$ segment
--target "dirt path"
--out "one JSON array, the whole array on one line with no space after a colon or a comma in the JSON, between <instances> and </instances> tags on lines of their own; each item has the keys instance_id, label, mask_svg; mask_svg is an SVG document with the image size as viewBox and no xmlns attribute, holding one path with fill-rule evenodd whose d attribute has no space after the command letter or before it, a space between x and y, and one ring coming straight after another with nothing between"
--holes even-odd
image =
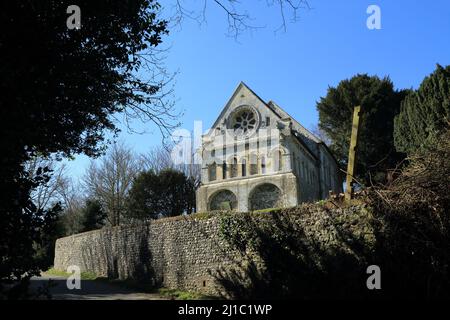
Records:
<instances>
[{"instance_id":1,"label":"dirt path","mask_svg":"<svg viewBox=\"0 0 450 320\"><path fill-rule=\"evenodd\" d=\"M133 289L123 288L118 285L107 283L107 282L91 280L81 280L81 289L75 289L71 290L67 288L66 277L50 275L42 273L40 277L33 277L31 280L31 290L37 292L41 287L49 286L52 299L61 300L166 300L167 298L155 293L147 293L131 290Z\"/></svg>"}]
</instances>

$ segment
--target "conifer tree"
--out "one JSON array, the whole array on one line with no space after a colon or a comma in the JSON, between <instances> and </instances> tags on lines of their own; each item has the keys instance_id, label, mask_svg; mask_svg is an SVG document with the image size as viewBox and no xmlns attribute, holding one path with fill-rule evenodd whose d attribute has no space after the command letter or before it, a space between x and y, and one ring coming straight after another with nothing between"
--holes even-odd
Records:
<instances>
[{"instance_id":1,"label":"conifer tree","mask_svg":"<svg viewBox=\"0 0 450 320\"><path fill-rule=\"evenodd\" d=\"M436 70L424 79L417 91L411 91L401 103L401 112L395 117L394 136L395 146L397 150L408 154L427 147L435 143L442 131L449 126L450 116L450 65L444 68L438 64Z\"/></svg>"}]
</instances>

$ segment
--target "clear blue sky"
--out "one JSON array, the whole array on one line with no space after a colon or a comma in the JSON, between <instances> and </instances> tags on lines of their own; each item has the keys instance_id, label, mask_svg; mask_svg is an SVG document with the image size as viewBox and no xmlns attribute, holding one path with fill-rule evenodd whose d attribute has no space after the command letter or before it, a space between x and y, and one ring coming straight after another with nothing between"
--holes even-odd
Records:
<instances>
[{"instance_id":1,"label":"clear blue sky","mask_svg":"<svg viewBox=\"0 0 450 320\"><path fill-rule=\"evenodd\" d=\"M205 130L212 124L240 81L244 82L266 101L274 100L283 108L307 128L315 126L318 120L316 101L326 94L328 86L336 86L339 81L360 73L390 77L397 88L416 88L425 76L433 71L436 63L450 65L450 0L421 1L401 0L357 0L339 1L309 0L312 9L299 12L300 20L294 24L288 24L286 32L273 32L281 23L278 7L265 8L266 1L246 0L246 10L254 17L254 25L266 25L265 28L245 33L236 40L226 35L227 27L226 14L211 1L207 9L207 22L200 26L195 21L185 20L180 28L173 29L164 42L170 49L166 63L169 71L179 71L176 79L175 92L178 110L184 110L184 115L181 119L184 128L192 131L194 119L203 121ZM155 125L135 123L134 128L148 130L146 134L128 134L125 129L118 138L139 152L144 152L162 142ZM366 26L367 15L366 10L370 4L377 4L381 10L381 30L369 30ZM80 177L89 161L86 157L80 156L69 163L69 171L75 178ZM163 0L163 4L167 6L174 0ZM199 1L185 0L186 4Z\"/></svg>"}]
</instances>

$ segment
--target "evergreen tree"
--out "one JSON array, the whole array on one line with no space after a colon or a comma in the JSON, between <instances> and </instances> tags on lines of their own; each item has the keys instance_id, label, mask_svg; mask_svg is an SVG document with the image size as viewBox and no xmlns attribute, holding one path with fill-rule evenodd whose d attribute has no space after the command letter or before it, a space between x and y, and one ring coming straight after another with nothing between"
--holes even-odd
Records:
<instances>
[{"instance_id":1,"label":"evergreen tree","mask_svg":"<svg viewBox=\"0 0 450 320\"><path fill-rule=\"evenodd\" d=\"M394 134L395 146L398 151L409 153L425 148L435 143L442 131L449 126L450 116L450 65L444 68L438 64L436 70L424 79L417 91L411 91L402 102L400 112L395 119Z\"/></svg>"},{"instance_id":2,"label":"evergreen tree","mask_svg":"<svg viewBox=\"0 0 450 320\"><path fill-rule=\"evenodd\" d=\"M358 105L362 105L362 112L357 154L356 178L362 183L367 185L378 182L384 182L386 178L386 169L393 167L403 157L394 149L393 134L393 124L395 115L399 112L401 99L406 95L405 91L396 91L391 80L387 77L381 79L376 76L369 76L365 74L359 74L349 79L343 80L335 87L329 87L325 97L321 97L317 105L319 116L319 127L331 140L330 147L342 168L346 169L348 159L349 145L351 134L353 113L354 107Z\"/></svg>"},{"instance_id":3,"label":"evergreen tree","mask_svg":"<svg viewBox=\"0 0 450 320\"><path fill-rule=\"evenodd\" d=\"M195 191L193 179L186 177L184 173L173 169L165 169L157 174L152 170L140 173L134 182L127 198L127 217L142 219L174 216L186 213L191 214L195 208Z\"/></svg>"},{"instance_id":4,"label":"evergreen tree","mask_svg":"<svg viewBox=\"0 0 450 320\"><path fill-rule=\"evenodd\" d=\"M92 199L88 199L83 209L83 231L88 231L98 229L102 227L105 223L105 220L107 216L106 212L102 208L101 204L98 200Z\"/></svg>"},{"instance_id":5,"label":"evergreen tree","mask_svg":"<svg viewBox=\"0 0 450 320\"><path fill-rule=\"evenodd\" d=\"M160 172L159 176L161 191L161 195L160 199L161 203L161 207L160 214L163 216L175 216L184 213L192 213L188 211L192 206L192 195L195 194L191 181L183 172L172 169L167 169Z\"/></svg>"},{"instance_id":6,"label":"evergreen tree","mask_svg":"<svg viewBox=\"0 0 450 320\"><path fill-rule=\"evenodd\" d=\"M159 213L161 204L159 200L161 196L160 189L159 176L152 170L140 172L135 179L129 192L126 203L127 210L126 211L126 215L131 218L144 219L149 217L152 218L157 218Z\"/></svg>"}]
</instances>

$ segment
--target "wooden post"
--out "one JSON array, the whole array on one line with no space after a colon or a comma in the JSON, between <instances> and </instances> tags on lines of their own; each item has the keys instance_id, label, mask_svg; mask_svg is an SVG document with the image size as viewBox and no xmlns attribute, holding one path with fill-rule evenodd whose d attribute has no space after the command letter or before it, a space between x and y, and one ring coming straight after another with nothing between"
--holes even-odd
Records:
<instances>
[{"instance_id":1,"label":"wooden post","mask_svg":"<svg viewBox=\"0 0 450 320\"><path fill-rule=\"evenodd\" d=\"M358 140L358 134L360 121L360 116L361 106L355 106L353 116L351 138L349 151L347 172L346 181L346 185L345 200L349 200L352 198L353 188L353 178L355 173L356 153L357 146Z\"/></svg>"}]
</instances>

